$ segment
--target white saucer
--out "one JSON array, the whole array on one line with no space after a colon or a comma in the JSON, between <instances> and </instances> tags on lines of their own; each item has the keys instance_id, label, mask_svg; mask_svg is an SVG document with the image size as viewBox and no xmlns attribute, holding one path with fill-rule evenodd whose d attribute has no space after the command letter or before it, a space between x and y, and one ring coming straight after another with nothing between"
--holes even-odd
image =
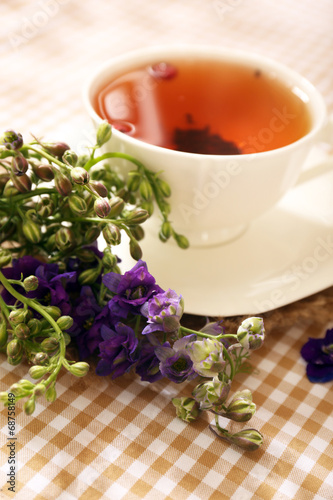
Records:
<instances>
[{"instance_id":1,"label":"white saucer","mask_svg":"<svg viewBox=\"0 0 333 500\"><path fill-rule=\"evenodd\" d=\"M315 169L305 171L297 185L270 211L256 220L239 238L227 244L215 247L180 249L171 242L165 243L160 242L156 233L152 234L148 224L146 236L142 242L143 257L159 285L164 289L171 288L184 297L186 313L211 316L230 316L248 314L259 314L296 301L333 285L333 158L326 156L319 152L320 161L317 156ZM121 269L125 271L130 269L135 263L129 255L126 237L116 253L122 260Z\"/></svg>"}]
</instances>

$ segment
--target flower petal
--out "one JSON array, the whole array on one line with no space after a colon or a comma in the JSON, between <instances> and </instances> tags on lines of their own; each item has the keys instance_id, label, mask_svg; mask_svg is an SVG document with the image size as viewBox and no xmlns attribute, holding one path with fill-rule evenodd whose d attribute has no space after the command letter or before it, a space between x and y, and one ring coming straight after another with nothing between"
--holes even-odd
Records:
<instances>
[{"instance_id":1,"label":"flower petal","mask_svg":"<svg viewBox=\"0 0 333 500\"><path fill-rule=\"evenodd\" d=\"M322 365L318 364L308 363L306 370L307 375L310 382L315 383L323 383L328 382L333 380L333 365Z\"/></svg>"}]
</instances>

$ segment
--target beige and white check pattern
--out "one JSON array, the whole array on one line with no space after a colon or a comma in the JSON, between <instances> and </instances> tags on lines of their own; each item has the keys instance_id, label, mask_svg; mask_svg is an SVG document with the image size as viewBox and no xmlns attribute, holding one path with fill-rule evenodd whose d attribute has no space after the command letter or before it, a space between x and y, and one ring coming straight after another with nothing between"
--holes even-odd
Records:
<instances>
[{"instance_id":1,"label":"beige and white check pattern","mask_svg":"<svg viewBox=\"0 0 333 500\"><path fill-rule=\"evenodd\" d=\"M189 394L190 386L181 387L164 381L154 384L143 383L131 375L112 382L93 374L79 381L65 374L58 383L58 399L51 405L39 402L34 418L26 417L17 405L18 489L17 499L68 499L153 500L157 499L180 500L261 499L288 500L328 500L332 498L333 486L333 419L332 384L312 385L304 375L305 365L300 358L299 350L307 336L314 333L313 326L305 330L304 325L285 332L278 330L271 332L264 347L252 355L252 361L258 370L251 375L239 376L233 388L250 387L259 409L250 423L264 434L265 440L261 449L249 454L227 445L213 436L207 425L213 418L206 414L193 424L182 423L176 416L170 399L181 392ZM24 367L14 369L2 361L2 389L19 379L24 373ZM7 428L6 411L2 411L3 417L1 459L3 477L6 473L8 452L6 445ZM243 426L229 422L229 428L236 430ZM10 496L3 485L2 494Z\"/></svg>"},{"instance_id":2,"label":"beige and white check pattern","mask_svg":"<svg viewBox=\"0 0 333 500\"><path fill-rule=\"evenodd\" d=\"M19 402L16 407L17 499L60 500L84 499L137 500L249 500L329 500L333 498L333 406L332 383L312 385L305 376L305 365L298 352L309 336L322 336L327 325L298 324L287 331L270 331L265 347L252 355L252 363L259 369L252 374L239 376L233 388L247 387L252 390L259 410L250 423L264 434L265 440L261 449L251 454L240 451L215 438L208 428L209 418L205 415L189 426L176 418L170 398L190 392L190 386L181 387L164 381L151 385L129 375L113 382L92 374L80 381L64 373L57 384L58 399L51 405L40 400L34 417L26 417ZM277 2L266 0L173 0L152 2L133 0L40 0L36 1L10 0L0 3L1 30L0 35L0 129L15 128L26 136L30 133L67 141L67 137L79 137L78 147L90 138L91 128L81 101L81 90L84 80L97 65L110 57L141 46L173 42L202 43L249 49L275 58L301 72L321 90L331 113L333 109L333 3L329 0L281 0ZM1 410L0 473L0 498L14 496L8 490L7 410ZM27 366L10 367L1 354L0 390L5 390L13 383L26 376ZM238 425L229 423L234 430Z\"/></svg>"}]
</instances>

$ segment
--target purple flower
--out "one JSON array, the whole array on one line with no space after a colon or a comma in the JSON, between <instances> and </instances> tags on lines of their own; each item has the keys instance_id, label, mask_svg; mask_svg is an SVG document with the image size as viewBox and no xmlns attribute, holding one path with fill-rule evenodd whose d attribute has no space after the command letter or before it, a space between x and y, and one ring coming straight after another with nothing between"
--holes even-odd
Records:
<instances>
[{"instance_id":1,"label":"purple flower","mask_svg":"<svg viewBox=\"0 0 333 500\"><path fill-rule=\"evenodd\" d=\"M101 335L104 341L99 344L100 355L101 359L96 368L96 373L99 375L104 376L112 374L112 378L119 377L129 370L138 359L138 342L133 329L122 323L118 322L115 326L115 330L110 329L105 325L102 326L101 331Z\"/></svg>"},{"instance_id":2,"label":"purple flower","mask_svg":"<svg viewBox=\"0 0 333 500\"><path fill-rule=\"evenodd\" d=\"M122 275L112 272L106 274L103 278L103 284L116 295L109 301L109 307L112 314L126 318L129 312L137 313L142 305L154 294L164 292L155 282L155 278L148 272L146 263L140 259L131 270Z\"/></svg>"},{"instance_id":3,"label":"purple flower","mask_svg":"<svg viewBox=\"0 0 333 500\"><path fill-rule=\"evenodd\" d=\"M301 355L304 360L308 362L306 370L307 376L310 381L314 383L319 382L328 382L333 380L333 328L327 330L325 338L316 339L314 338L309 338L308 342L301 348Z\"/></svg>"},{"instance_id":4,"label":"purple flower","mask_svg":"<svg viewBox=\"0 0 333 500\"><path fill-rule=\"evenodd\" d=\"M101 333L102 325L113 325L111 318L109 309L107 304L102 310L95 318L90 328L80 333L79 335L75 336L75 340L79 350L79 356L81 360L85 360L91 355L98 349L99 345L103 340Z\"/></svg>"},{"instance_id":5,"label":"purple flower","mask_svg":"<svg viewBox=\"0 0 333 500\"><path fill-rule=\"evenodd\" d=\"M175 291L169 289L165 292L159 293L155 295L141 307L141 314L148 318L148 325L143 329L142 334L148 334L157 331L162 331L168 333L174 332L178 330L180 325L180 319L183 313L184 307L184 303L182 297L177 295Z\"/></svg>"},{"instance_id":6,"label":"purple flower","mask_svg":"<svg viewBox=\"0 0 333 500\"><path fill-rule=\"evenodd\" d=\"M160 362L155 353L155 349L153 345L148 342L144 342L141 347L140 352L140 356L136 368L136 373L140 376L142 381L155 382L163 377L159 367Z\"/></svg>"},{"instance_id":7,"label":"purple flower","mask_svg":"<svg viewBox=\"0 0 333 500\"><path fill-rule=\"evenodd\" d=\"M219 320L215 322L207 322L205 326L204 327L200 329L200 331L210 335L218 336L224 333L224 328L222 325L222 320Z\"/></svg>"},{"instance_id":8,"label":"purple flower","mask_svg":"<svg viewBox=\"0 0 333 500\"><path fill-rule=\"evenodd\" d=\"M34 275L38 278L38 286L36 290L25 293L20 286L19 292L29 298L37 298L43 305L53 305L59 307L64 315L69 315L71 311L69 296L65 289L67 284L76 282L76 272L68 272L59 274L59 267L55 264L49 264L43 263L33 257L25 256L21 258L13 260L12 267L3 269L3 273L7 279L20 280L22 275L24 279L29 276ZM16 300L7 290L3 290L2 295L5 302L10 305L14 304Z\"/></svg>"},{"instance_id":9,"label":"purple flower","mask_svg":"<svg viewBox=\"0 0 333 500\"><path fill-rule=\"evenodd\" d=\"M187 380L191 380L197 376L196 372L193 369L193 363L186 351L186 345L190 342L196 339L196 335L193 334L182 338L174 343L173 348L170 346L169 342L155 348L155 353L160 362L160 370L162 375L177 383L181 383Z\"/></svg>"},{"instance_id":10,"label":"purple flower","mask_svg":"<svg viewBox=\"0 0 333 500\"><path fill-rule=\"evenodd\" d=\"M90 329L94 323L95 317L101 312L101 308L98 304L92 290L90 286L82 286L79 297L75 299L72 309L71 315L74 321L72 326L67 332L73 337L77 336L85 331Z\"/></svg>"}]
</instances>

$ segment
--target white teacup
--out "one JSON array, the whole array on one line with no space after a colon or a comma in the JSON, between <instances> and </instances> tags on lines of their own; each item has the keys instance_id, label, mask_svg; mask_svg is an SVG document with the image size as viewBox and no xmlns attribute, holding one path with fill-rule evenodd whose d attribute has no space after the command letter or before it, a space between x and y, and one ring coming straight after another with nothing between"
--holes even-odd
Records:
<instances>
[{"instance_id":1,"label":"white teacup","mask_svg":"<svg viewBox=\"0 0 333 500\"><path fill-rule=\"evenodd\" d=\"M100 88L110 82L115 77L138 66L179 57L215 58L222 61L231 61L267 72L275 76L289 88L297 87L305 98L311 118L311 126L309 132L298 140L288 145L269 151L238 155L208 155L181 152L149 144L114 129L111 140L106 146L107 151L121 151L133 156L154 171L163 171L163 178L170 184L172 192L170 201L172 209L170 218L176 231L187 236L192 246L217 245L233 239L243 232L249 223L275 205L296 182L310 150L320 140L327 121L327 112L323 98L313 85L302 76L291 69L275 61L253 53L210 46L195 46L171 45L159 47L150 47L128 53L108 61L94 73L84 88L84 102L90 116L97 127L102 120L95 110L93 104L94 97ZM288 115L284 115L281 109L279 120L288 120Z\"/></svg>"}]
</instances>

